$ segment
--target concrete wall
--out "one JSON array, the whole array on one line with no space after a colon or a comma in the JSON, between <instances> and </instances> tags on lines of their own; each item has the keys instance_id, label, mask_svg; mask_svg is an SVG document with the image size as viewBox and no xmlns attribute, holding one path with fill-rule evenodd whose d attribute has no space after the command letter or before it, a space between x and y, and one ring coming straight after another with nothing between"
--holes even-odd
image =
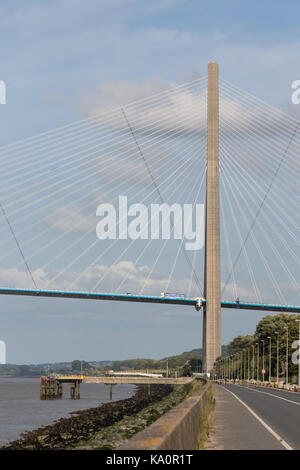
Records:
<instances>
[{"instance_id":1,"label":"concrete wall","mask_svg":"<svg viewBox=\"0 0 300 470\"><path fill-rule=\"evenodd\" d=\"M195 379L193 377L165 378L138 377L127 377L123 376L117 377L110 376L104 377L93 377L85 376L82 381L85 383L94 383L117 384L167 384L182 385L190 383Z\"/></svg>"},{"instance_id":2,"label":"concrete wall","mask_svg":"<svg viewBox=\"0 0 300 470\"><path fill-rule=\"evenodd\" d=\"M198 448L199 436L201 431L200 426L200 417L207 405L207 393L211 385L207 383L193 395L185 400L179 405L173 408L156 421L149 427L138 433L123 446L118 450L189 450Z\"/></svg>"}]
</instances>

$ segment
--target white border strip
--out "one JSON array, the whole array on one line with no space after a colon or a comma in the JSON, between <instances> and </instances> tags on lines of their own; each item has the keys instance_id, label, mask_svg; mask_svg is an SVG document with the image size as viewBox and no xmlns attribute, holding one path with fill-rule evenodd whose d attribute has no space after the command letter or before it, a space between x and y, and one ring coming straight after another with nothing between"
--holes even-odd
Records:
<instances>
[{"instance_id":1,"label":"white border strip","mask_svg":"<svg viewBox=\"0 0 300 470\"><path fill-rule=\"evenodd\" d=\"M285 448L287 450L295 450L286 442L269 426L256 414L253 410L236 395L225 387L223 387L226 391L230 393L243 405L244 405L247 410L264 426Z\"/></svg>"}]
</instances>

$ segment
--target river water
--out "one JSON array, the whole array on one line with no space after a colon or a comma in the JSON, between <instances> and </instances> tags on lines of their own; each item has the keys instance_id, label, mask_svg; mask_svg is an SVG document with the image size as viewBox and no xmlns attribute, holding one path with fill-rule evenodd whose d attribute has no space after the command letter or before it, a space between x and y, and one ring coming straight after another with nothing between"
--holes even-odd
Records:
<instances>
[{"instance_id":1,"label":"river water","mask_svg":"<svg viewBox=\"0 0 300 470\"><path fill-rule=\"evenodd\" d=\"M40 383L39 378L10 378L0 377L0 446L18 438L23 432L35 429L41 426L48 425L62 417L68 417L70 412L93 407L109 401L109 391L110 387L104 384L81 384L81 398L78 400L73 400L69 398L69 385L63 384L64 395L62 399L52 400L40 400ZM131 397L134 393L136 388L134 385L123 384L113 385L112 392L112 400L115 401Z\"/></svg>"}]
</instances>

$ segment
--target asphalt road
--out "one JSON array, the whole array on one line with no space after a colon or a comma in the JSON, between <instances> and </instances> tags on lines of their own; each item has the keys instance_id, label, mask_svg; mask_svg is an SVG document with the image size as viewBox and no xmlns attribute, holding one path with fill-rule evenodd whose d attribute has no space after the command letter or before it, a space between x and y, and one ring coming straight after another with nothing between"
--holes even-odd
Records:
<instances>
[{"instance_id":1,"label":"asphalt road","mask_svg":"<svg viewBox=\"0 0 300 470\"><path fill-rule=\"evenodd\" d=\"M244 384L227 384L223 387L233 393L245 404L273 431L278 435L294 450L300 450L300 394L292 392Z\"/></svg>"}]
</instances>

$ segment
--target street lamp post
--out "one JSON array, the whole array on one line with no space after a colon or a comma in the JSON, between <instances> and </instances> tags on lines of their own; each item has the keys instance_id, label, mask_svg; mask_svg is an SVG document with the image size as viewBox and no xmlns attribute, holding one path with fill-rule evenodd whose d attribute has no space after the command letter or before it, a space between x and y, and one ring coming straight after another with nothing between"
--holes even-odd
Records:
<instances>
[{"instance_id":1,"label":"street lamp post","mask_svg":"<svg viewBox=\"0 0 300 470\"><path fill-rule=\"evenodd\" d=\"M240 379L243 380L243 355L241 350L240 355Z\"/></svg>"},{"instance_id":2,"label":"street lamp post","mask_svg":"<svg viewBox=\"0 0 300 470\"><path fill-rule=\"evenodd\" d=\"M255 363L255 347L256 346L252 345L253 351L252 366L252 378L254 382L255 379L254 373Z\"/></svg>"},{"instance_id":3,"label":"street lamp post","mask_svg":"<svg viewBox=\"0 0 300 470\"><path fill-rule=\"evenodd\" d=\"M236 352L233 356L233 379L236 379Z\"/></svg>"},{"instance_id":4,"label":"street lamp post","mask_svg":"<svg viewBox=\"0 0 300 470\"><path fill-rule=\"evenodd\" d=\"M227 362L227 378L229 381L229 376L230 366L229 361L229 357L228 355Z\"/></svg>"},{"instance_id":5,"label":"street lamp post","mask_svg":"<svg viewBox=\"0 0 300 470\"><path fill-rule=\"evenodd\" d=\"M250 347L247 348L248 356L248 382L250 379Z\"/></svg>"},{"instance_id":6,"label":"street lamp post","mask_svg":"<svg viewBox=\"0 0 300 470\"><path fill-rule=\"evenodd\" d=\"M244 364L243 349L240 354L241 354L241 379L243 382L243 376Z\"/></svg>"},{"instance_id":7,"label":"street lamp post","mask_svg":"<svg viewBox=\"0 0 300 470\"><path fill-rule=\"evenodd\" d=\"M300 389L300 353L298 353L298 386ZM296 323L297 321L299 325L299 343L298 347L300 348L300 319L296 319Z\"/></svg>"},{"instance_id":8,"label":"street lamp post","mask_svg":"<svg viewBox=\"0 0 300 470\"><path fill-rule=\"evenodd\" d=\"M266 337L269 339L269 384L271 381L271 336Z\"/></svg>"},{"instance_id":9,"label":"street lamp post","mask_svg":"<svg viewBox=\"0 0 300 470\"><path fill-rule=\"evenodd\" d=\"M259 342L256 343L257 347L257 381L259 381Z\"/></svg>"},{"instance_id":10,"label":"street lamp post","mask_svg":"<svg viewBox=\"0 0 300 470\"><path fill-rule=\"evenodd\" d=\"M287 326L283 328L287 330L286 343L286 385L288 385L288 330L289 332L288 326Z\"/></svg>"},{"instance_id":11,"label":"street lamp post","mask_svg":"<svg viewBox=\"0 0 300 470\"><path fill-rule=\"evenodd\" d=\"M235 360L235 375L236 381L239 377L238 376L238 360L239 356L237 352L235 355L236 359Z\"/></svg>"},{"instance_id":12,"label":"street lamp post","mask_svg":"<svg viewBox=\"0 0 300 470\"><path fill-rule=\"evenodd\" d=\"M276 367L277 379L277 386L279 382L279 333L277 332L275 332L276 337L277 349L277 363Z\"/></svg>"},{"instance_id":13,"label":"street lamp post","mask_svg":"<svg viewBox=\"0 0 300 470\"><path fill-rule=\"evenodd\" d=\"M263 344L263 359L262 359L263 361L262 368L263 382L265 382L265 376L264 361L264 346L265 340L261 340L261 341Z\"/></svg>"}]
</instances>

